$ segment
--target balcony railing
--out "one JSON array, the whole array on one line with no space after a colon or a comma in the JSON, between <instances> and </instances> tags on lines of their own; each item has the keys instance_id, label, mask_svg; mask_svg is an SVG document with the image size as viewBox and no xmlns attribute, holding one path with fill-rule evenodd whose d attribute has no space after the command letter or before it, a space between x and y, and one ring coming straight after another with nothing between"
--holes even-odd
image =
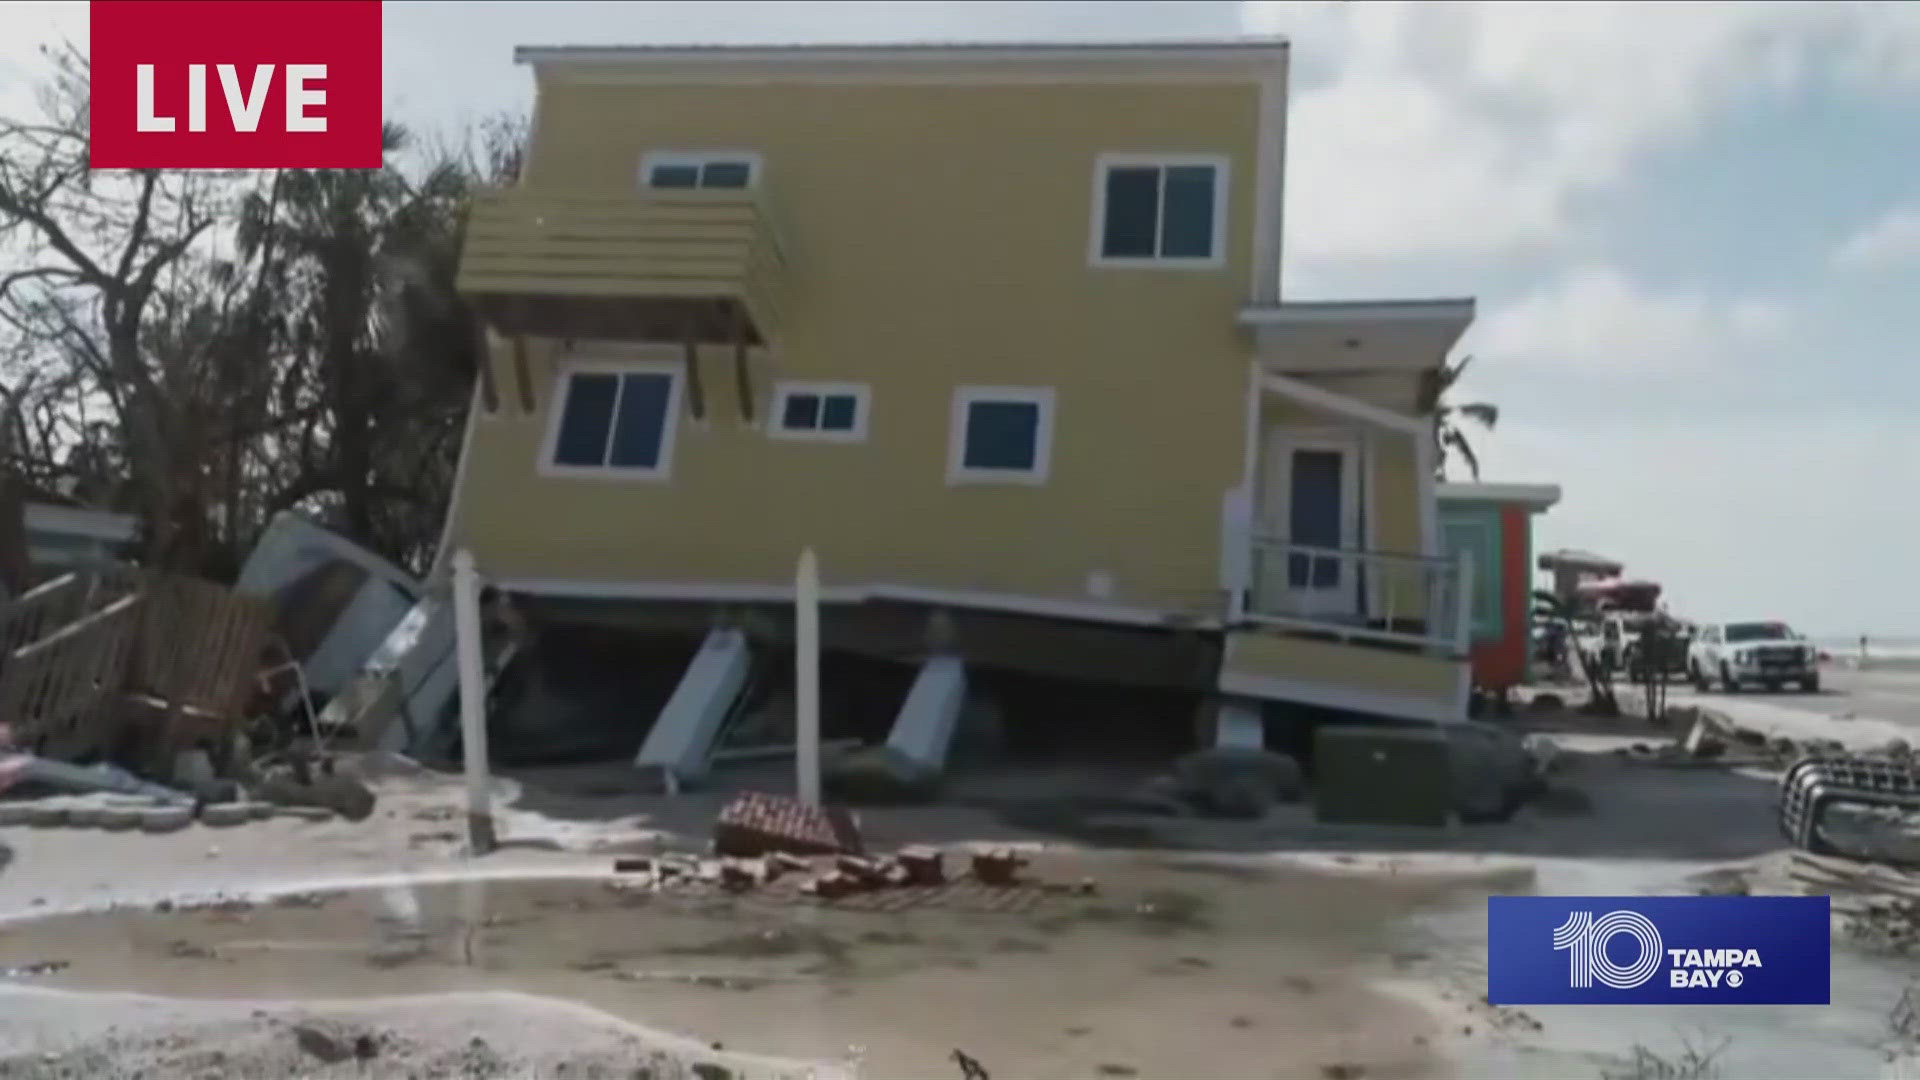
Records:
<instances>
[{"instance_id":1,"label":"balcony railing","mask_svg":"<svg viewBox=\"0 0 1920 1080\"><path fill-rule=\"evenodd\" d=\"M758 191L749 190L654 190L608 195L521 187L484 192L475 201L468 220L458 286L461 292L475 298L495 328L506 334L765 345L778 332L786 260Z\"/></svg>"},{"instance_id":2,"label":"balcony railing","mask_svg":"<svg viewBox=\"0 0 1920 1080\"><path fill-rule=\"evenodd\" d=\"M1472 567L1467 560L1363 550L1320 547L1255 536L1246 617L1255 623L1326 632L1350 639L1413 646L1464 656L1471 639Z\"/></svg>"}]
</instances>

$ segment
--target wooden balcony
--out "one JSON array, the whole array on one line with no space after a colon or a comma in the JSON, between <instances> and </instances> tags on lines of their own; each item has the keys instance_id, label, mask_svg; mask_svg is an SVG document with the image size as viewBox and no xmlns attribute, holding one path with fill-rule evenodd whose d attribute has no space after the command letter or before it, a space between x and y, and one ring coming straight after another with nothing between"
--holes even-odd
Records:
<instances>
[{"instance_id":1,"label":"wooden balcony","mask_svg":"<svg viewBox=\"0 0 1920 1080\"><path fill-rule=\"evenodd\" d=\"M488 325L503 335L765 346L777 336L785 261L758 193L750 190L675 190L606 194L517 188L482 192L471 207L458 281L459 290L475 301Z\"/></svg>"}]
</instances>

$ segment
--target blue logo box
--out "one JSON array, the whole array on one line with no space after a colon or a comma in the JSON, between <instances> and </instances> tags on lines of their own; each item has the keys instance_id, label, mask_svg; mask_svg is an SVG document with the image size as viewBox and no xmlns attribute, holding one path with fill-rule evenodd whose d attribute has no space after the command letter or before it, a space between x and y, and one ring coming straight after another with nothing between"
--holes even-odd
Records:
<instances>
[{"instance_id":1,"label":"blue logo box","mask_svg":"<svg viewBox=\"0 0 1920 1080\"><path fill-rule=\"evenodd\" d=\"M1649 897L1494 896L1488 899L1488 1000L1499 1005L1598 1004L1830 1004L1831 931L1829 897L1681 896Z\"/></svg>"}]
</instances>

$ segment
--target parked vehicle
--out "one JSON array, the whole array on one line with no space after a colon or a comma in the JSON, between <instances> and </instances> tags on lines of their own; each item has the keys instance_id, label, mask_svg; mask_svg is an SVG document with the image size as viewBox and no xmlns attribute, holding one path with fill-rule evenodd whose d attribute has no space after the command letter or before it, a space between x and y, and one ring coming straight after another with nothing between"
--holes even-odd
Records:
<instances>
[{"instance_id":1,"label":"parked vehicle","mask_svg":"<svg viewBox=\"0 0 1920 1080\"><path fill-rule=\"evenodd\" d=\"M1686 675L1689 670L1689 649L1696 629L1690 624L1663 614L1629 613L1620 617L1622 622L1621 666L1634 681L1644 681L1648 676L1647 666L1653 667L1652 674L1662 679L1674 675Z\"/></svg>"},{"instance_id":2,"label":"parked vehicle","mask_svg":"<svg viewBox=\"0 0 1920 1080\"><path fill-rule=\"evenodd\" d=\"M1818 651L1784 622L1758 621L1702 625L1688 652L1688 675L1698 688L1704 690L1715 680L1728 692L1738 691L1743 684L1756 682L1771 692L1792 681L1808 692L1819 690Z\"/></svg>"}]
</instances>

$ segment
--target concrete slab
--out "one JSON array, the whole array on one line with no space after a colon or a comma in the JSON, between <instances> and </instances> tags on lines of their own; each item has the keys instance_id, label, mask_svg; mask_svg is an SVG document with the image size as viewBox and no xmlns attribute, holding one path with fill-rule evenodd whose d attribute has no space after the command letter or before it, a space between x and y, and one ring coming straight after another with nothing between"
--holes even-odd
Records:
<instances>
[{"instance_id":1,"label":"concrete slab","mask_svg":"<svg viewBox=\"0 0 1920 1080\"><path fill-rule=\"evenodd\" d=\"M951 742L966 695L965 667L957 656L934 656L923 663L889 733L888 746L936 770L943 770Z\"/></svg>"},{"instance_id":2,"label":"concrete slab","mask_svg":"<svg viewBox=\"0 0 1920 1080\"><path fill-rule=\"evenodd\" d=\"M1229 701L1221 704L1216 712L1212 746L1248 749L1264 749L1264 723L1260 709L1256 704L1239 701Z\"/></svg>"},{"instance_id":3,"label":"concrete slab","mask_svg":"<svg viewBox=\"0 0 1920 1080\"><path fill-rule=\"evenodd\" d=\"M710 632L649 732L635 760L636 766L659 766L683 780L705 775L711 750L724 721L744 685L751 658L749 642L741 631L728 629Z\"/></svg>"}]
</instances>

